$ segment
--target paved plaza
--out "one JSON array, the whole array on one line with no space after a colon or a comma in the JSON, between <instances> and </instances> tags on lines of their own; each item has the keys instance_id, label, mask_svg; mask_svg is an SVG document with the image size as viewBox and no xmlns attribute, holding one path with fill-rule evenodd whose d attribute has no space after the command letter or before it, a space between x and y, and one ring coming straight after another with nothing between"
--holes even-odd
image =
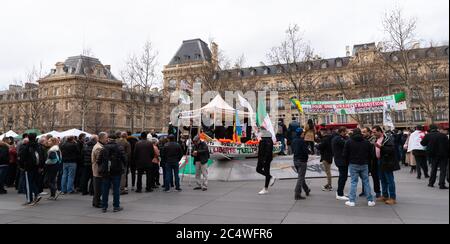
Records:
<instances>
[{"instance_id":1,"label":"paved plaza","mask_svg":"<svg viewBox=\"0 0 450 244\"><path fill-rule=\"evenodd\" d=\"M187 180L183 184L184 191L180 193L173 192L169 193L159 192L138 194L133 192L128 195L122 196L121 201L125 211L118 213L103 213L99 210L91 207L91 198L79 195L69 195L63 196L56 202L51 202L44 199L37 207L27 207L21 206L25 199L24 195L18 195L10 189L10 194L0 196L0 224L135 224L165 223L184 224L317 224L321 223L334 224L414 224L418 223L439 224L449 224L449 191L429 188L425 180L417 180L406 168L396 174L398 193L398 205L394 206L379 204L372 208L367 207L365 199L359 198L357 207L351 208L344 206L344 202L335 200L335 192L321 192L321 187L324 183L324 179L309 179L308 182L312 189L311 197L306 200L295 202L293 190L296 180L279 180L267 196L260 196L256 194L262 187L263 181L222 182L218 181L212 181L207 192L193 191ZM337 179L334 179L334 185L337 186Z\"/></svg>"}]
</instances>

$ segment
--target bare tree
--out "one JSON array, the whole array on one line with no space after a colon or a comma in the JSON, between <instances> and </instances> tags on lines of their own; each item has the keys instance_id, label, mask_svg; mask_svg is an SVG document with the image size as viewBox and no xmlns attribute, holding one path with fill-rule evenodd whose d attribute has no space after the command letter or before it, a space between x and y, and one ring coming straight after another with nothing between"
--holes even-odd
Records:
<instances>
[{"instance_id":1,"label":"bare tree","mask_svg":"<svg viewBox=\"0 0 450 244\"><path fill-rule=\"evenodd\" d=\"M387 39L384 44L384 51L395 52L395 57L393 61L391 57L385 57L383 52L379 52L380 60L385 60L385 66L392 71L405 88L407 107L411 108L411 91L413 86L411 79L411 71L413 62L408 54L416 42L416 34L417 18L408 18L404 16L402 9L396 8L386 13L382 22L384 30L387 36ZM412 116L410 109L407 109L407 122L409 123Z\"/></svg>"},{"instance_id":2,"label":"bare tree","mask_svg":"<svg viewBox=\"0 0 450 244\"><path fill-rule=\"evenodd\" d=\"M142 117L142 131L145 131L147 111L149 107L150 101L149 102L151 90L154 87L162 86L161 77L158 72L159 65L157 60L158 56L158 52L154 48L151 42L147 41L145 43L141 53L137 55L135 54L129 57L126 63L126 67L122 73L122 77L126 84L125 88L129 90L132 97L138 101L143 108L141 115ZM137 104L133 104L133 116L132 120L134 120L134 115Z\"/></svg>"},{"instance_id":3,"label":"bare tree","mask_svg":"<svg viewBox=\"0 0 450 244\"><path fill-rule=\"evenodd\" d=\"M286 31L286 36L279 46L273 47L267 56L270 62L277 67L279 73L294 89L295 94L298 99L302 100L306 97L314 97L317 93L316 91L315 93L318 76L314 74L313 62L314 56L314 52L308 43L303 38L299 26L295 24L290 26Z\"/></svg>"}]
</instances>

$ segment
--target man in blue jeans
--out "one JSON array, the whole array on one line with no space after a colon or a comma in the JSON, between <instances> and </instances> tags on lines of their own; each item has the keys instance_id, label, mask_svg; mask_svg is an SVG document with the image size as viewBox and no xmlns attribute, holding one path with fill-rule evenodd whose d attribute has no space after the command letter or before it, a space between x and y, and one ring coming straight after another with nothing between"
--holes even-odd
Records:
<instances>
[{"instance_id":1,"label":"man in blue jeans","mask_svg":"<svg viewBox=\"0 0 450 244\"><path fill-rule=\"evenodd\" d=\"M349 200L344 204L350 207L354 207L356 204L356 195L357 191L358 179L361 178L363 183L364 191L368 201L368 206L371 207L375 206L375 203L373 197L369 180L369 164L371 157L371 146L369 142L363 138L360 128L358 128L353 131L353 134L348 141L344 144L343 156L345 164L349 165L349 169L351 177L351 188L349 196Z\"/></svg>"},{"instance_id":2,"label":"man in blue jeans","mask_svg":"<svg viewBox=\"0 0 450 244\"><path fill-rule=\"evenodd\" d=\"M126 159L125 152L116 142L117 137L114 135L110 135L110 140L104 147L100 154L97 164L98 164L98 171L102 179L102 203L103 213L106 213L108 208L108 199L111 186L112 184L113 192L113 211L116 212L122 211L123 209L120 205L120 187L121 177L124 172L126 163Z\"/></svg>"},{"instance_id":3,"label":"man in blue jeans","mask_svg":"<svg viewBox=\"0 0 450 244\"><path fill-rule=\"evenodd\" d=\"M61 191L63 195L68 193L73 194L75 193L74 184L75 177L76 173L77 163L81 155L80 154L78 145L75 140L75 137L70 136L65 143L63 143L60 149L61 150L63 165L63 172L61 182Z\"/></svg>"},{"instance_id":4,"label":"man in blue jeans","mask_svg":"<svg viewBox=\"0 0 450 244\"><path fill-rule=\"evenodd\" d=\"M395 147L393 139L389 136L385 134L380 126L376 126L371 129L373 134L377 139L375 145L376 157L378 161L379 178L381 182L382 194L383 196L376 200L383 201L389 205L396 205L396 189L394 175L394 171L401 169L399 163L395 156Z\"/></svg>"},{"instance_id":5,"label":"man in blue jeans","mask_svg":"<svg viewBox=\"0 0 450 244\"><path fill-rule=\"evenodd\" d=\"M162 160L160 160L165 162L165 170L166 174L164 183L165 187L164 192L170 192L171 181L175 175L175 182L176 190L180 192L181 190L180 186L179 171L179 163L183 156L183 152L182 148L175 140L175 135L169 135L168 138L170 142L166 143L161 151L161 156Z\"/></svg>"}]
</instances>

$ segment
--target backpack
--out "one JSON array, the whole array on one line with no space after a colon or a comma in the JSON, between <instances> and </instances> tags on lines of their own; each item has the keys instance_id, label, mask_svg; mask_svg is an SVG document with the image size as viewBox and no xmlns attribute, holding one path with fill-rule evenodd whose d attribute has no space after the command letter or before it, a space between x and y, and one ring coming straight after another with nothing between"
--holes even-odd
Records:
<instances>
[{"instance_id":1,"label":"backpack","mask_svg":"<svg viewBox=\"0 0 450 244\"><path fill-rule=\"evenodd\" d=\"M51 153L54 152L56 157L57 158L53 159L48 158L45 163L47 165L56 165L62 163L62 160L60 155L60 151L58 150L59 151L55 151L49 152L49 157Z\"/></svg>"}]
</instances>

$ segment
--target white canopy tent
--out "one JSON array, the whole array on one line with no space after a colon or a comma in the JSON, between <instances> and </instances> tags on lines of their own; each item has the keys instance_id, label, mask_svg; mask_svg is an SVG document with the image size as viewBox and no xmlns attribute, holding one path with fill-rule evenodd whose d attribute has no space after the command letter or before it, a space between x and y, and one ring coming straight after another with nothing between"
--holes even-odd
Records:
<instances>
[{"instance_id":1,"label":"white canopy tent","mask_svg":"<svg viewBox=\"0 0 450 244\"><path fill-rule=\"evenodd\" d=\"M62 137L73 136L77 136L77 137L81 134L83 133L86 134L86 137L91 137L92 135L86 132L76 129L72 129L70 130L69 130L59 133L59 137L64 138Z\"/></svg>"},{"instance_id":2,"label":"white canopy tent","mask_svg":"<svg viewBox=\"0 0 450 244\"><path fill-rule=\"evenodd\" d=\"M38 139L45 136L50 135L52 135L54 137L60 137L61 139L62 135L61 137L61 132L56 131L52 131L41 135L37 137Z\"/></svg>"},{"instance_id":3,"label":"white canopy tent","mask_svg":"<svg viewBox=\"0 0 450 244\"><path fill-rule=\"evenodd\" d=\"M0 140L4 140L2 139L6 137L11 137L15 138L19 136L18 134L11 130L1 135L0 136Z\"/></svg>"}]
</instances>

